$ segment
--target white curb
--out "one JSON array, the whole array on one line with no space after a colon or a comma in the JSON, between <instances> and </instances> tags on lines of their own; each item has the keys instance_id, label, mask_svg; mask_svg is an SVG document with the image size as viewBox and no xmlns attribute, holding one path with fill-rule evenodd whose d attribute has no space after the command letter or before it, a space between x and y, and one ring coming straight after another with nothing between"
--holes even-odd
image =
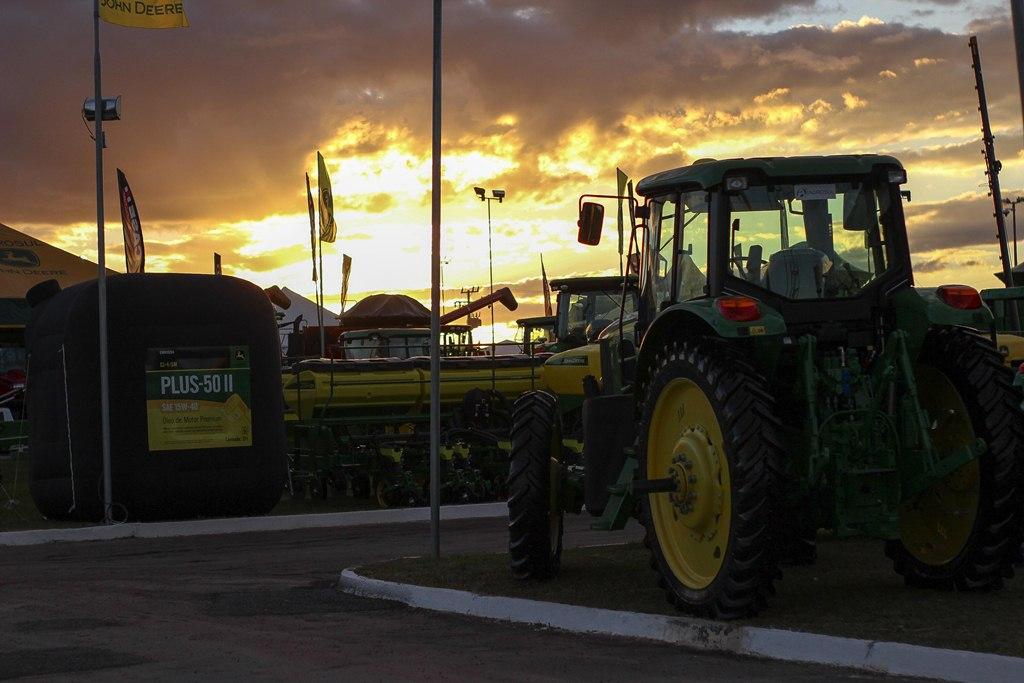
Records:
<instances>
[{"instance_id":1,"label":"white curb","mask_svg":"<svg viewBox=\"0 0 1024 683\"><path fill-rule=\"evenodd\" d=\"M683 646L691 649L804 663L828 665L885 674L931 678L936 680L981 683L999 683L1024 680L1024 659L999 655L943 649L889 642L872 641L760 627L736 626L696 619L610 610L515 598L483 596L464 591L396 583L364 577L347 568L340 576L339 587L347 593L402 602L412 607L554 628L572 632L638 638Z\"/></svg>"},{"instance_id":2,"label":"white curb","mask_svg":"<svg viewBox=\"0 0 1024 683\"><path fill-rule=\"evenodd\" d=\"M207 519L202 520L150 523L132 523L64 529L50 529L12 532L0 532L0 546L17 546L61 542L93 541L129 538L160 538L337 527L430 521L430 507L418 507L316 514ZM441 520L451 520L500 517L507 515L507 504L503 502L441 506Z\"/></svg>"}]
</instances>

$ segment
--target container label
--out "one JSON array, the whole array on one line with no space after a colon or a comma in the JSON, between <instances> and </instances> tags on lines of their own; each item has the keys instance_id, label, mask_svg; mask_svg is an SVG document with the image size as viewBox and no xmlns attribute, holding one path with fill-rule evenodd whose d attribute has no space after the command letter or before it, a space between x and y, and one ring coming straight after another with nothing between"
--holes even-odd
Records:
<instances>
[{"instance_id":1,"label":"container label","mask_svg":"<svg viewBox=\"0 0 1024 683\"><path fill-rule=\"evenodd\" d=\"M249 351L247 346L147 348L146 369L146 384L149 451L156 451L251 446L252 438Z\"/></svg>"}]
</instances>

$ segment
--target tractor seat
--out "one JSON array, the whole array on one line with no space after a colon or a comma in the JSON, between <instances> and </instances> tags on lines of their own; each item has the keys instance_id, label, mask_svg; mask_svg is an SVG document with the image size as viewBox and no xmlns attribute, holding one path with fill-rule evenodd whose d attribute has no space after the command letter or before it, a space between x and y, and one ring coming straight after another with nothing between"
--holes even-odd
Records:
<instances>
[{"instance_id":1,"label":"tractor seat","mask_svg":"<svg viewBox=\"0 0 1024 683\"><path fill-rule=\"evenodd\" d=\"M774 253L770 256L767 269L767 285L769 290L790 299L815 299L823 297L824 273L828 271L831 264L824 252L810 247L795 247Z\"/></svg>"}]
</instances>

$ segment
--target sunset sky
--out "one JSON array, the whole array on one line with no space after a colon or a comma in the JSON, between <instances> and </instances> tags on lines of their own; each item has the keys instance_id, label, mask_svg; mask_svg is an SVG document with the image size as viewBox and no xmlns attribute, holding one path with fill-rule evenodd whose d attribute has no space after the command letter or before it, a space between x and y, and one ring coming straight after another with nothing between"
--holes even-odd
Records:
<instances>
[{"instance_id":1,"label":"sunset sky","mask_svg":"<svg viewBox=\"0 0 1024 683\"><path fill-rule=\"evenodd\" d=\"M991 274L999 267L991 202L987 195L968 35L979 36L1005 196L1016 197L1024 186L1021 116L1008 3L987 1L712 0L628 2L596 0L446 0L444 22L443 258L447 301L463 286L488 286L486 207L473 195L473 185L507 190L507 202L493 205L495 286L511 285L522 306L498 321L541 313L540 251L551 277L619 272L612 238L596 251L575 244L575 208L579 193L614 191L616 165L636 178L701 158L855 152L895 153L908 167L910 236L919 286L961 281L981 288L999 284ZM212 272L212 251L223 254L225 272L268 286L278 284L312 296L304 171L315 180L317 148L329 160L340 240L324 249L328 307L338 309L341 251L354 257L348 304L375 292L403 292L428 301L430 208L431 3L426 0L310 0L299 3L264 0L185 0L191 29L156 31L101 26L104 94L123 96L123 120L107 126L106 173L108 266L124 270L114 168L125 170L139 203L150 272ZM79 112L93 86L90 0L4 0L0 5L0 82L0 221L92 260L96 257L93 147Z\"/></svg>"}]
</instances>

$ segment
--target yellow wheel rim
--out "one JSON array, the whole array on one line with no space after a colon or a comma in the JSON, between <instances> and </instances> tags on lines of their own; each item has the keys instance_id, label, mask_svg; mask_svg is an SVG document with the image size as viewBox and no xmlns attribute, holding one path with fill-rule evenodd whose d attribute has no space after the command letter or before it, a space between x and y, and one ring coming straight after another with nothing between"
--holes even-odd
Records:
<instances>
[{"instance_id":1,"label":"yellow wheel rim","mask_svg":"<svg viewBox=\"0 0 1024 683\"><path fill-rule=\"evenodd\" d=\"M650 494L650 510L657 541L666 562L677 579L687 588L699 590L711 585L721 569L727 549L731 518L731 492L729 466L723 450L723 435L716 415L704 391L690 379L678 378L669 382L657 399L647 436L646 475L648 479L672 478L677 484L674 492Z\"/></svg>"},{"instance_id":2,"label":"yellow wheel rim","mask_svg":"<svg viewBox=\"0 0 1024 683\"><path fill-rule=\"evenodd\" d=\"M912 556L926 565L939 566L950 562L958 556L970 541L978 511L980 496L980 473L978 460L974 459L957 469L944 479L904 503L900 510L900 531L902 543ZM931 421L933 443L938 456L969 445L976 439L970 417L959 393L950 380L937 369L922 365L916 370L919 398Z\"/></svg>"}]
</instances>

